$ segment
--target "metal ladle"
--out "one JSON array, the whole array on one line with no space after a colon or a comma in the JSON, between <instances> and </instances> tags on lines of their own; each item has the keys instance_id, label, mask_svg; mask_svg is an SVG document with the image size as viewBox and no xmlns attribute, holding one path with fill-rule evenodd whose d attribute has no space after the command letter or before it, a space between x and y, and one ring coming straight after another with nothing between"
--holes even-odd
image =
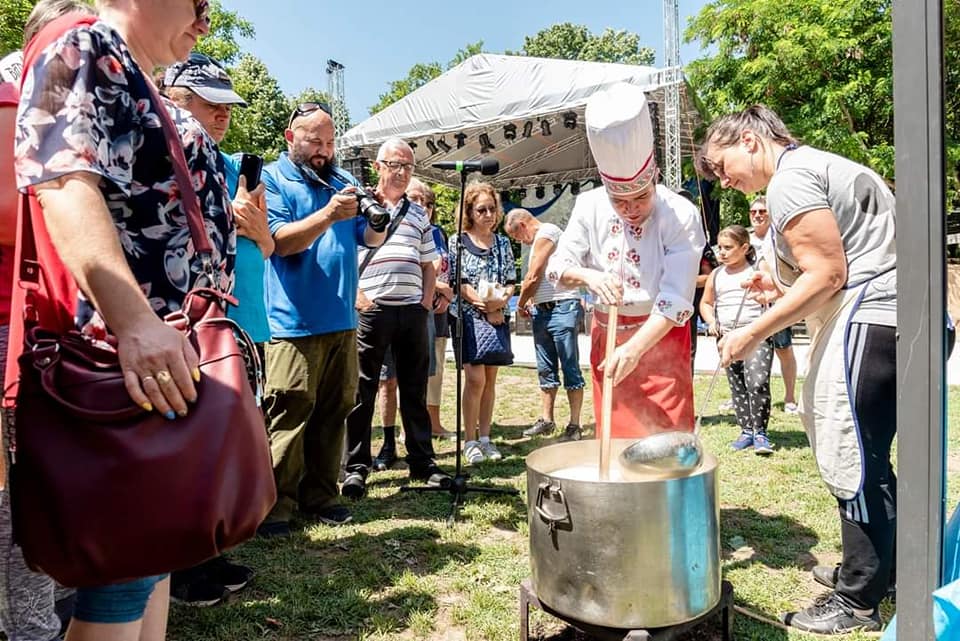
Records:
<instances>
[{"instance_id":1,"label":"metal ladle","mask_svg":"<svg viewBox=\"0 0 960 641\"><path fill-rule=\"evenodd\" d=\"M620 462L623 467L633 471L667 477L683 476L699 466L702 459L703 449L699 435L703 415L709 404L722 366L719 361L713 374L697 415L693 432L674 430L665 431L644 437L626 447L620 454ZM733 326L737 327L749 290L745 290L738 307Z\"/></svg>"}]
</instances>

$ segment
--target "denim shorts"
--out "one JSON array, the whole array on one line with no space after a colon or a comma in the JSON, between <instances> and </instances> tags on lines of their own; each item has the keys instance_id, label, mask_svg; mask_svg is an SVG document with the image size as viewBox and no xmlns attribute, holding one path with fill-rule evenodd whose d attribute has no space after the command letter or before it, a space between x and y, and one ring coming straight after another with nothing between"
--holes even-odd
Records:
<instances>
[{"instance_id":1,"label":"denim shorts","mask_svg":"<svg viewBox=\"0 0 960 641\"><path fill-rule=\"evenodd\" d=\"M792 346L792 332L790 327L789 327L775 333L772 337L773 344L775 349L784 349Z\"/></svg>"},{"instance_id":2,"label":"denim shorts","mask_svg":"<svg viewBox=\"0 0 960 641\"><path fill-rule=\"evenodd\" d=\"M552 389L560 386L559 373L562 369L565 390L581 390L585 385L579 364L578 329L582 309L578 299L556 301L554 309L534 308L532 323L540 389Z\"/></svg>"},{"instance_id":3,"label":"denim shorts","mask_svg":"<svg viewBox=\"0 0 960 641\"><path fill-rule=\"evenodd\" d=\"M148 601L156 585L169 575L159 575L101 587L78 589L74 616L77 620L93 623L110 624L131 623L143 618Z\"/></svg>"}]
</instances>

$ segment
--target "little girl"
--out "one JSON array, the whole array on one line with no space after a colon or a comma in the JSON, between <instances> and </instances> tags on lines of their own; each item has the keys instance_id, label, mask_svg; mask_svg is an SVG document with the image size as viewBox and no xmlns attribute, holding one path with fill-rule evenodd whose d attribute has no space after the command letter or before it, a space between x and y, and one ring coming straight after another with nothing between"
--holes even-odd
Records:
<instances>
[{"instance_id":1,"label":"little girl","mask_svg":"<svg viewBox=\"0 0 960 641\"><path fill-rule=\"evenodd\" d=\"M718 337L736 327L742 327L759 317L763 310L759 303L749 298L743 300L745 290L740 286L754 271L755 249L751 246L749 233L742 225L731 225L718 233L718 258L721 265L713 271L706 284L700 306L701 316L708 325L710 334ZM731 444L734 450L743 450L752 446L757 455L772 455L773 448L766 434L771 404L769 379L773 354L773 346L769 337L745 360L731 363L726 371L738 422L741 427L741 435Z\"/></svg>"}]
</instances>

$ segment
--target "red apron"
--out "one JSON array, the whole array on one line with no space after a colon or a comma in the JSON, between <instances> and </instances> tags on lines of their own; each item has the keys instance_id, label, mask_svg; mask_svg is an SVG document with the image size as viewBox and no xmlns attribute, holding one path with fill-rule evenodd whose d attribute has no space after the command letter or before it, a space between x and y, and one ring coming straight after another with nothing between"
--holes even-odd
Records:
<instances>
[{"instance_id":1,"label":"red apron","mask_svg":"<svg viewBox=\"0 0 960 641\"><path fill-rule=\"evenodd\" d=\"M679 430L692 432L694 428L693 383L690 358L690 329L685 325L674 328L641 358L635 370L613 390L611 433L613 438L638 438L666 430ZM591 365L593 380L593 393L598 435L601 423L603 375L598 369L605 353L607 313L594 310L591 332ZM618 320L617 345L624 344L642 325L649 316L620 316Z\"/></svg>"}]
</instances>

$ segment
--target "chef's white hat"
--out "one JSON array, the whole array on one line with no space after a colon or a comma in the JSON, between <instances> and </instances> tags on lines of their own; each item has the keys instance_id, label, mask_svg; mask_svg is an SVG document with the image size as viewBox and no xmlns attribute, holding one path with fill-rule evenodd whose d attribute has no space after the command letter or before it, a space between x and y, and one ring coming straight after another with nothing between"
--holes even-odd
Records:
<instances>
[{"instance_id":1,"label":"chef's white hat","mask_svg":"<svg viewBox=\"0 0 960 641\"><path fill-rule=\"evenodd\" d=\"M654 151L654 138L649 109L643 90L632 84L618 83L596 93L587 102L585 116L588 141L602 180L608 192L614 195L626 196L640 192L656 178L657 168Z\"/></svg>"}]
</instances>

